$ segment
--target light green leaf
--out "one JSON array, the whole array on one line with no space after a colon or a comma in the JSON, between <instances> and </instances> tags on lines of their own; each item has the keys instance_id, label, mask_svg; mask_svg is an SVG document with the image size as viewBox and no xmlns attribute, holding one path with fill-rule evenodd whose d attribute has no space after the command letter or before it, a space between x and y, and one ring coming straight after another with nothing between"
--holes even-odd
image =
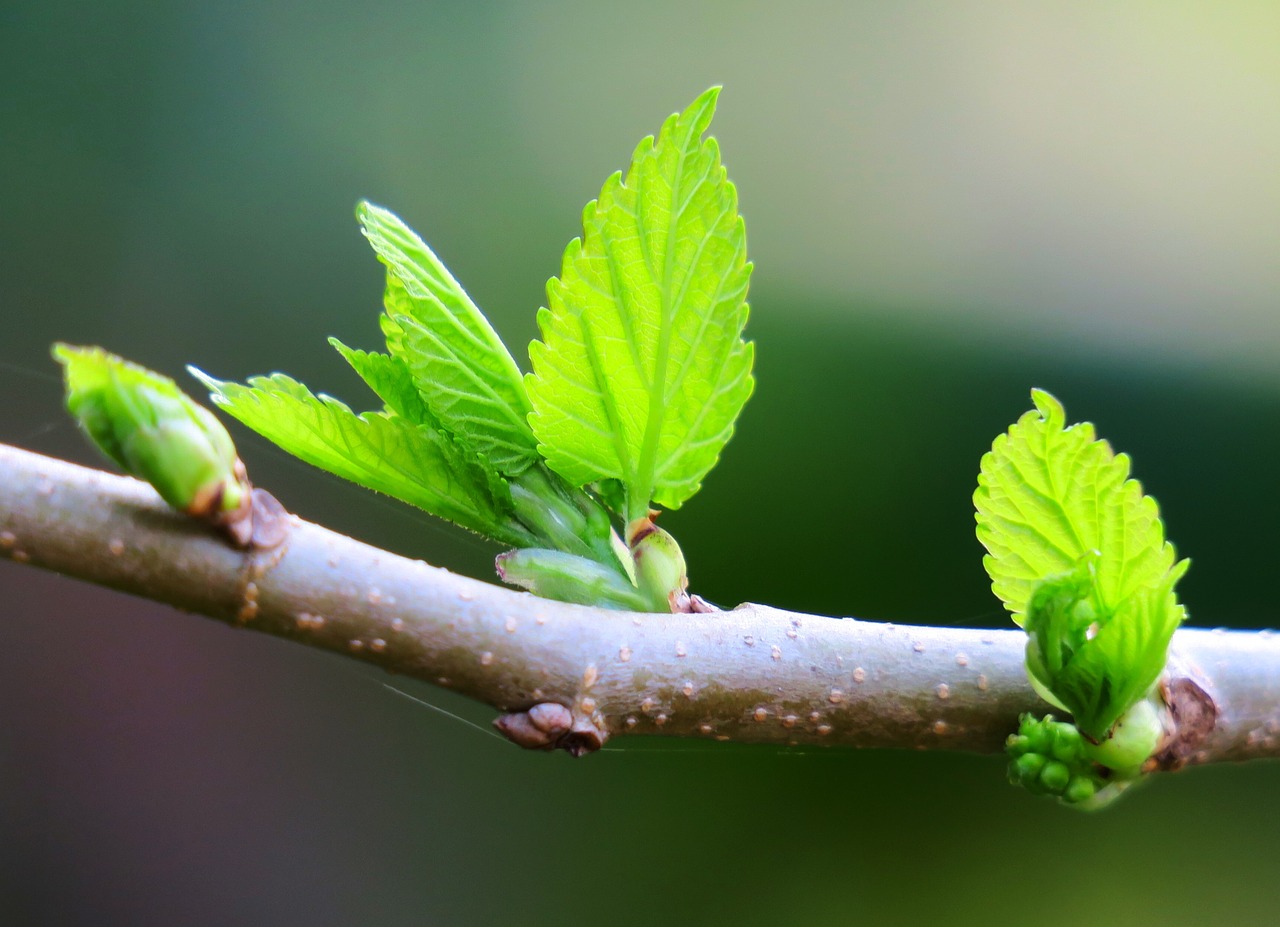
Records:
<instances>
[{"instance_id":1,"label":"light green leaf","mask_svg":"<svg viewBox=\"0 0 1280 927\"><path fill-rule=\"evenodd\" d=\"M1114 722L1149 691L1165 666L1169 641L1185 615L1172 590L1190 563L1184 560L1174 566L1157 586L1137 590L1111 610L1100 609L1095 568L1099 555L1084 557L1071 574L1046 579L1034 590L1024 622L1027 633L1026 664L1029 677L1040 694L1053 704L1071 712L1078 726L1097 741L1104 739Z\"/></svg>"},{"instance_id":2,"label":"light green leaf","mask_svg":"<svg viewBox=\"0 0 1280 927\"><path fill-rule=\"evenodd\" d=\"M718 88L713 88L664 123L657 140L647 138L637 147L625 180L615 173L583 214L584 235L566 248L560 277L548 283L548 305L538 315L542 339L529 346L533 371L525 380L534 410L530 422L549 465L576 486L615 478L626 486L627 518L643 517L650 501L676 509L697 490L733 431L735 419L752 390L753 347L740 338L747 318L746 293L751 269L745 258L745 233L734 186L727 180L715 139L701 139L714 114Z\"/></svg>"},{"instance_id":3,"label":"light green leaf","mask_svg":"<svg viewBox=\"0 0 1280 927\"><path fill-rule=\"evenodd\" d=\"M527 421L530 408L519 369L488 321L428 246L393 213L364 201L356 210L365 235L389 271L384 299L389 325L384 324L389 350L408 366L416 386L432 413L447 430L485 456L503 473L517 474L537 459L536 443Z\"/></svg>"},{"instance_id":4,"label":"light green leaf","mask_svg":"<svg viewBox=\"0 0 1280 927\"><path fill-rule=\"evenodd\" d=\"M989 553L983 558L995 592L1020 625L1035 586L1044 579L1070 573L1087 553L1099 553L1093 568L1100 612L1107 613L1139 590L1158 587L1174 565L1174 548L1166 542L1155 499L1144 495L1140 484L1129 477L1129 457L1114 454L1107 442L1096 439L1093 426L1087 423L1066 427L1063 406L1045 391L1032 391L1035 409L1023 415L983 458L974 500L977 511L977 535Z\"/></svg>"},{"instance_id":5,"label":"light green leaf","mask_svg":"<svg viewBox=\"0 0 1280 927\"><path fill-rule=\"evenodd\" d=\"M330 337L329 342L348 362L356 372L385 404L387 410L415 424L426 425L438 428L438 423L425 404L417 389L408 366L396 356L354 349L350 348L334 337Z\"/></svg>"},{"instance_id":6,"label":"light green leaf","mask_svg":"<svg viewBox=\"0 0 1280 927\"><path fill-rule=\"evenodd\" d=\"M1083 558L1072 573L1047 579L1036 587L1024 618L1024 626L1028 635L1026 662L1029 675L1051 692L1055 680L1072 658L1088 641L1091 627L1098 619L1093 602L1096 592L1093 569L1098 555L1092 554Z\"/></svg>"},{"instance_id":7,"label":"light green leaf","mask_svg":"<svg viewBox=\"0 0 1280 927\"><path fill-rule=\"evenodd\" d=\"M466 448L459 446L449 434L378 411L356 415L344 404L328 396L315 396L303 385L283 374L251 378L248 385L219 381L195 369L188 369L210 389L213 402L254 430L302 460L375 491L382 492L482 534L512 545L530 545L534 538L510 517L511 503L508 487L500 475Z\"/></svg>"},{"instance_id":8,"label":"light green leaf","mask_svg":"<svg viewBox=\"0 0 1280 927\"><path fill-rule=\"evenodd\" d=\"M1116 610L1077 651L1053 680L1053 691L1072 713L1079 728L1096 741L1104 739L1117 719L1146 694L1164 669L1171 638L1185 615L1173 592L1173 586L1185 571L1188 561L1184 560L1171 570L1164 581L1153 587L1140 589L1123 601Z\"/></svg>"}]
</instances>

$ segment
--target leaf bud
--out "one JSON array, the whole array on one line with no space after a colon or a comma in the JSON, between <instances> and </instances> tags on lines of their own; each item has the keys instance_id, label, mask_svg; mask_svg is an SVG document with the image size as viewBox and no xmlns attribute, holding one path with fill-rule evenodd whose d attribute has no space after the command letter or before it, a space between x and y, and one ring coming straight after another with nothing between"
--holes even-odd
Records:
<instances>
[{"instance_id":1,"label":"leaf bud","mask_svg":"<svg viewBox=\"0 0 1280 927\"><path fill-rule=\"evenodd\" d=\"M684 611L688 581L683 553L672 535L657 526L649 517L632 521L627 532L635 566L636 584L654 611Z\"/></svg>"},{"instance_id":2,"label":"leaf bud","mask_svg":"<svg viewBox=\"0 0 1280 927\"><path fill-rule=\"evenodd\" d=\"M618 571L593 560L561 551L538 548L524 548L506 552L497 557L495 565L500 577L506 582L525 588L537 595L556 600L580 604L598 605L607 608L643 611L647 604L638 590Z\"/></svg>"},{"instance_id":3,"label":"leaf bud","mask_svg":"<svg viewBox=\"0 0 1280 927\"><path fill-rule=\"evenodd\" d=\"M193 516L223 524L249 516L251 488L231 438L212 413L186 396L172 380L95 347L81 348L60 344L54 346L53 355L64 367L68 408L93 443L106 455L131 474L148 481L168 504Z\"/></svg>"}]
</instances>

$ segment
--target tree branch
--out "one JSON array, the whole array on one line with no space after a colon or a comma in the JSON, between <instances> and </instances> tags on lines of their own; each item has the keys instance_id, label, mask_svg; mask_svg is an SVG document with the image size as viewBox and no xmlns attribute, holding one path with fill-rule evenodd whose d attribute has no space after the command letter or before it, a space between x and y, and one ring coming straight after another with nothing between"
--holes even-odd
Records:
<instances>
[{"instance_id":1,"label":"tree branch","mask_svg":"<svg viewBox=\"0 0 1280 927\"><path fill-rule=\"evenodd\" d=\"M569 605L490 585L380 550L295 518L282 545L269 551L239 551L206 526L167 508L148 485L0 444L0 555L246 627L333 651L451 689L510 713L499 726L523 746L590 750L619 734L658 734L742 741L999 752L1022 711L1047 711L1025 681L1022 632L881 624L800 614L757 605L704 615L634 614ZM1161 765L1280 756L1280 635L1185 629L1175 635L1166 690L1172 706L1171 737Z\"/></svg>"}]
</instances>

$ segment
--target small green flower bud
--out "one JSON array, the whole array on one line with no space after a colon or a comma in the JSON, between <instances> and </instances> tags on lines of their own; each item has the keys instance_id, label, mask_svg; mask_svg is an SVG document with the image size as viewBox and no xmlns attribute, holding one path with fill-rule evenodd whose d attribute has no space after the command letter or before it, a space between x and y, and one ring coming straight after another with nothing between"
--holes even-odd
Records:
<instances>
[{"instance_id":1,"label":"small green flower bud","mask_svg":"<svg viewBox=\"0 0 1280 927\"><path fill-rule=\"evenodd\" d=\"M1073 725L1062 723L1053 723L1051 730L1051 745L1048 752L1056 759L1069 764L1080 760L1083 740L1079 732Z\"/></svg>"},{"instance_id":2,"label":"small green flower bud","mask_svg":"<svg viewBox=\"0 0 1280 927\"><path fill-rule=\"evenodd\" d=\"M1012 756L1019 756L1032 751L1031 743L1031 739L1025 735L1019 734L1010 734L1006 740L1006 751Z\"/></svg>"},{"instance_id":3,"label":"small green flower bud","mask_svg":"<svg viewBox=\"0 0 1280 927\"><path fill-rule=\"evenodd\" d=\"M1077 804L1093 798L1098 790L1093 780L1083 776L1076 776L1071 779L1062 795L1063 801L1069 804Z\"/></svg>"},{"instance_id":4,"label":"small green flower bud","mask_svg":"<svg viewBox=\"0 0 1280 927\"><path fill-rule=\"evenodd\" d=\"M1109 802L1120 791L1115 781L1103 778L1104 773L1088 756L1088 743L1073 723L1056 721L1051 714L1039 720L1028 713L1020 717L1019 732L1007 740L1007 751L1010 757L1009 778L1012 783L1020 785L1035 794L1047 794L1083 810L1092 810Z\"/></svg>"},{"instance_id":5,"label":"small green flower bud","mask_svg":"<svg viewBox=\"0 0 1280 927\"><path fill-rule=\"evenodd\" d=\"M1039 778L1040 783L1046 791L1059 795L1067 786L1071 778L1071 771L1065 763L1054 760L1047 761L1041 770Z\"/></svg>"},{"instance_id":6,"label":"small green flower bud","mask_svg":"<svg viewBox=\"0 0 1280 927\"><path fill-rule=\"evenodd\" d=\"M1026 753L1014 759L1010 765L1010 781L1028 788L1038 783L1040 774L1048 759L1043 754L1035 753Z\"/></svg>"},{"instance_id":7,"label":"small green flower bud","mask_svg":"<svg viewBox=\"0 0 1280 927\"><path fill-rule=\"evenodd\" d=\"M1025 738L1026 746L1024 752L1028 751L1046 754L1050 752L1054 742L1054 736L1053 731L1056 724L1053 715L1047 715L1041 720L1028 712L1020 716L1018 737Z\"/></svg>"}]
</instances>

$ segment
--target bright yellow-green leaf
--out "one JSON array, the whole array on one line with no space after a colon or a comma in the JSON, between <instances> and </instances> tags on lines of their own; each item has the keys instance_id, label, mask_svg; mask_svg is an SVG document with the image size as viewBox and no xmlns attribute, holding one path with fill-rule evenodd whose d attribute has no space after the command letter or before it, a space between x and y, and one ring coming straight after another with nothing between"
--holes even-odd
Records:
<instances>
[{"instance_id":1,"label":"bright yellow-green leaf","mask_svg":"<svg viewBox=\"0 0 1280 927\"><path fill-rule=\"evenodd\" d=\"M282 374L251 378L247 385L217 380L191 367L191 372L210 389L213 402L246 425L300 459L371 489L382 492L482 534L512 545L531 545L535 539L512 518L509 488L501 476L468 448L462 447L447 433L383 412L353 413L348 406L329 396L314 396L305 386Z\"/></svg>"},{"instance_id":2,"label":"bright yellow-green leaf","mask_svg":"<svg viewBox=\"0 0 1280 927\"><path fill-rule=\"evenodd\" d=\"M365 235L388 270L385 295L386 323L384 327L390 352L405 363L427 407L444 428L483 455L499 470L510 475L521 472L537 459L536 442L527 420L530 408L519 369L487 319L423 240L392 212L364 201L356 210Z\"/></svg>"},{"instance_id":3,"label":"bright yellow-green leaf","mask_svg":"<svg viewBox=\"0 0 1280 927\"><path fill-rule=\"evenodd\" d=\"M1094 576L1101 612L1111 612L1138 590L1159 588L1174 565L1175 551L1165 540L1156 500L1143 494L1141 485L1130 477L1129 457L1114 454L1107 442L1097 439L1091 423L1066 426L1063 406L1047 392L1032 391L1035 407L995 441L991 450L983 458L974 500L977 511L977 535L989 553L983 559L996 593L1020 625L1034 589L1040 581L1072 572L1084 556L1097 550Z\"/></svg>"},{"instance_id":4,"label":"bright yellow-green leaf","mask_svg":"<svg viewBox=\"0 0 1280 927\"><path fill-rule=\"evenodd\" d=\"M702 137L712 120L719 88L713 88L664 123L656 141L650 136L638 145L626 178L614 173L583 213L584 235L566 248L561 275L548 283L548 305L538 315L542 339L529 346L533 371L525 380L534 411L530 422L549 465L576 486L617 478L626 488L628 518L643 516L651 500L674 509L695 493L733 431L735 419L752 390L752 347L740 337L747 318L746 293L750 274L743 221L738 214L736 189L727 179L715 139Z\"/></svg>"}]
</instances>

